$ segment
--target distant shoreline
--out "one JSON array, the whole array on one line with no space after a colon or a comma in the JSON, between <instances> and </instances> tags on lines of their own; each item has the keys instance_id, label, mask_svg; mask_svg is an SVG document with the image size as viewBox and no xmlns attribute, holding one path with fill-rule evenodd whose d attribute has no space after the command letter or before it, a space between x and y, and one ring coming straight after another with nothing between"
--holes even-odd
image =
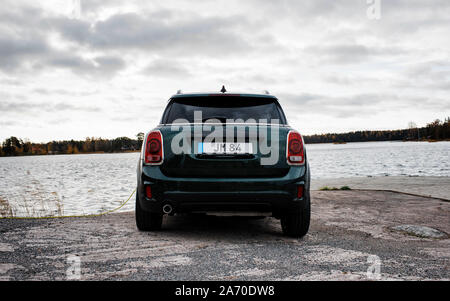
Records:
<instances>
[{"instance_id":1,"label":"distant shoreline","mask_svg":"<svg viewBox=\"0 0 450 301\"><path fill-rule=\"evenodd\" d=\"M146 133L141 132L136 135L137 140L127 137L120 137L113 139L109 139L89 137L84 140L75 140L53 141L45 143L33 143L26 139L22 139L12 136L4 141L0 146L0 157L9 156L34 155L61 154L114 153L131 152L140 150ZM341 133L332 133L308 135L303 136L305 143L310 144L326 143L343 144L354 142L412 141L425 141L429 142L450 141L450 116L443 121L437 119L426 126L420 128L411 123L411 127L407 129L389 130L366 130Z\"/></svg>"},{"instance_id":2,"label":"distant shoreline","mask_svg":"<svg viewBox=\"0 0 450 301\"><path fill-rule=\"evenodd\" d=\"M6 156L4 155L0 156L0 158L13 157L24 157L43 156L52 156L71 155L80 155L99 154L117 154L134 153L138 153L141 151L139 150L136 150L132 151L126 151L106 152L101 152L103 151L95 152L89 152L69 153L63 153L43 154L28 154L14 155Z\"/></svg>"},{"instance_id":3,"label":"distant shoreline","mask_svg":"<svg viewBox=\"0 0 450 301\"><path fill-rule=\"evenodd\" d=\"M109 152L102 151L92 152L63 153L65 152L59 153L36 154L4 155L0 155L0 158L5 157L20 157L43 156L47 156L70 155L77 155L100 154L113 154L134 153L138 153L142 150L138 149L136 150L129 150ZM450 139L443 139L441 140L393 140L371 141L363 141L341 142L321 142L305 143L305 145L331 144L338 145L354 143L358 143L389 142L406 142L404 143L413 142L426 142L430 143L445 142L450 142Z\"/></svg>"},{"instance_id":4,"label":"distant shoreline","mask_svg":"<svg viewBox=\"0 0 450 301\"><path fill-rule=\"evenodd\" d=\"M339 142L305 142L306 145L317 144L340 144L357 143L376 142L427 142L431 143L438 142L449 142L450 140L450 139L442 139L438 140L430 139L424 139L420 140L377 140L357 141L351 141L345 142L347 141Z\"/></svg>"}]
</instances>

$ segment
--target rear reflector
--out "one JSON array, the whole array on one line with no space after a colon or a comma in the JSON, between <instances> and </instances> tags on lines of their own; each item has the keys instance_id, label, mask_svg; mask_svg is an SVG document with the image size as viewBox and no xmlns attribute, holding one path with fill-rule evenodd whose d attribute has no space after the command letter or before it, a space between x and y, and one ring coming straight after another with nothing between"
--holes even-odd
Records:
<instances>
[{"instance_id":1,"label":"rear reflector","mask_svg":"<svg viewBox=\"0 0 450 301\"><path fill-rule=\"evenodd\" d=\"M148 185L144 188L146 188L145 190L147 198L152 198L152 195L151 186Z\"/></svg>"},{"instance_id":2,"label":"rear reflector","mask_svg":"<svg viewBox=\"0 0 450 301\"><path fill-rule=\"evenodd\" d=\"M303 159L303 157L301 156L290 156L289 158L291 162L301 162Z\"/></svg>"},{"instance_id":3,"label":"rear reflector","mask_svg":"<svg viewBox=\"0 0 450 301\"><path fill-rule=\"evenodd\" d=\"M303 187L304 186L300 185L297 187L297 198L302 198L303 196Z\"/></svg>"}]
</instances>

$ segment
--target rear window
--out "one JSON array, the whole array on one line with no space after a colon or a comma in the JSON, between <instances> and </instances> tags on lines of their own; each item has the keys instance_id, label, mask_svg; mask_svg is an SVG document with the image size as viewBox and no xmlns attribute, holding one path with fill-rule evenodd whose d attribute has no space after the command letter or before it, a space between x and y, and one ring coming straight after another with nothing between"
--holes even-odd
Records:
<instances>
[{"instance_id":1,"label":"rear window","mask_svg":"<svg viewBox=\"0 0 450 301\"><path fill-rule=\"evenodd\" d=\"M275 99L268 98L248 97L231 96L219 97L210 96L206 97L189 97L172 99L164 114L162 123L167 124L173 123L178 119L184 119L191 123L194 123L194 111L202 111L202 121L214 118L224 122L228 119L236 120L241 119L245 121L252 119L256 120L257 122L261 119L265 119L270 123L272 119L277 119L280 124L287 124L284 115L278 103Z\"/></svg>"}]
</instances>

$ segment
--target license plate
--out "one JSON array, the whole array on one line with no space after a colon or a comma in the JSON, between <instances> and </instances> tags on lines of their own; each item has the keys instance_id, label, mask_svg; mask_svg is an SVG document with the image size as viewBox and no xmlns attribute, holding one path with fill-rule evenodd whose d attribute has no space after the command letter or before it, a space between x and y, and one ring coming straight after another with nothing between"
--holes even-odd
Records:
<instances>
[{"instance_id":1,"label":"license plate","mask_svg":"<svg viewBox=\"0 0 450 301\"><path fill-rule=\"evenodd\" d=\"M252 144L250 143L198 143L198 153L209 154L253 154Z\"/></svg>"}]
</instances>

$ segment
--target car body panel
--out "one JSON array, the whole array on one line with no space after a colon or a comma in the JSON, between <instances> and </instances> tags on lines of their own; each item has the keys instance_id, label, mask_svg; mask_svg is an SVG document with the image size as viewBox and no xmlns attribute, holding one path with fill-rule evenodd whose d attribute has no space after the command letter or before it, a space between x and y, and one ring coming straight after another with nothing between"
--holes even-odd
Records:
<instances>
[{"instance_id":1,"label":"car body panel","mask_svg":"<svg viewBox=\"0 0 450 301\"><path fill-rule=\"evenodd\" d=\"M158 165L146 165L143 160L145 144L144 142L137 170L138 191L138 200L143 209L152 212L161 212L163 204L170 204L174 209L173 213L200 212L243 212L270 212L274 217L279 217L285 212L304 206L307 197L309 199L310 173L305 149L305 163L301 165L288 165L286 158L287 136L292 129L284 119L281 124L268 124L263 126L267 132L267 136L258 136L256 142L250 134L250 130L262 125L244 123L226 124L207 124L212 130L217 127L224 131L226 137L226 127L231 126L236 129L235 134L241 131L242 142L259 144L261 139L268 139L266 145L271 145L271 131L275 129L279 131L278 144L278 161L272 165L261 164L261 159L265 156L258 148L252 157L245 158L237 157L201 157L196 151L195 147L196 143L203 141L208 133L196 136L196 129L204 127L204 123L165 124L164 120L168 109L166 108L160 125L155 129L161 132L163 139L164 161ZM175 94L169 101L169 106L174 99L190 97L205 97L206 102L211 95L229 97L240 96L271 99L279 106L277 98L271 95L262 94L210 93L194 93L192 94ZM190 139L192 152L187 154L174 154L170 146L174 137L183 130L191 135ZM152 197L147 199L145 192L145 185L151 186ZM305 193L301 198L297 198L298 185L304 187ZM283 119L285 115L280 108Z\"/></svg>"}]
</instances>

